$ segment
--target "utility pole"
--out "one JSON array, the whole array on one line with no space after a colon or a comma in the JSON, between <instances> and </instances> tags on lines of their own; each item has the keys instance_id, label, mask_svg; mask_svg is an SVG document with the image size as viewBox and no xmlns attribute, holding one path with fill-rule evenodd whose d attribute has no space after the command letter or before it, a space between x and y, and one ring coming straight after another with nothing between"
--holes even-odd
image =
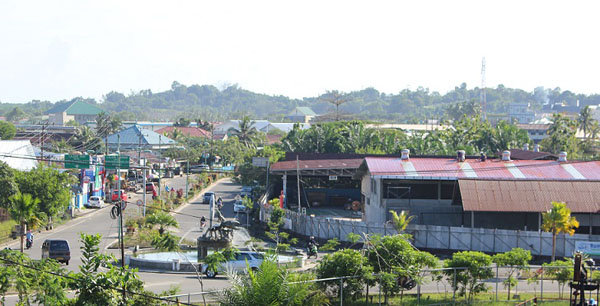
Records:
<instances>
[{"instance_id":1,"label":"utility pole","mask_svg":"<svg viewBox=\"0 0 600 306\"><path fill-rule=\"evenodd\" d=\"M41 142L41 160L43 164L44 158L44 135L46 126L43 122L42 125Z\"/></svg>"},{"instance_id":2,"label":"utility pole","mask_svg":"<svg viewBox=\"0 0 600 306\"><path fill-rule=\"evenodd\" d=\"M122 270L123 272L125 267L124 258L125 260L124 251L124 247L123 224L123 206L121 186L120 165L120 134L118 134L117 155L117 166L116 168L118 180L118 194L119 216L119 237L121 253L121 264ZM126 294L125 285L123 285L122 293L123 303L126 306Z\"/></svg>"},{"instance_id":3,"label":"utility pole","mask_svg":"<svg viewBox=\"0 0 600 306\"><path fill-rule=\"evenodd\" d=\"M159 161L158 180L158 195L160 199L161 193L161 178L162 160L161 143L162 135L159 134L159 152L160 156Z\"/></svg>"},{"instance_id":4,"label":"utility pole","mask_svg":"<svg viewBox=\"0 0 600 306\"><path fill-rule=\"evenodd\" d=\"M487 119L486 112L486 88L485 90L486 82L486 75L485 77L486 71L486 62L485 57L482 58L481 73L481 79L480 98L480 102L482 111L483 119Z\"/></svg>"},{"instance_id":5,"label":"utility pole","mask_svg":"<svg viewBox=\"0 0 600 306\"><path fill-rule=\"evenodd\" d=\"M186 198L188 197L188 193L189 187L188 188L189 182L189 166L190 168L189 161L189 157L187 161L186 172L186 194L185 192Z\"/></svg>"},{"instance_id":6,"label":"utility pole","mask_svg":"<svg viewBox=\"0 0 600 306\"><path fill-rule=\"evenodd\" d=\"M142 163L141 154L141 143L142 135L140 130L139 140L138 151L138 161L139 165L143 167L143 184L142 188L143 194L143 214L144 218L146 214L146 175L146 163L144 158L144 163Z\"/></svg>"},{"instance_id":7,"label":"utility pole","mask_svg":"<svg viewBox=\"0 0 600 306\"><path fill-rule=\"evenodd\" d=\"M298 155L296 155L297 167L297 186L298 192L297 190L298 198L298 213L302 212L301 211L301 200L300 195L301 197L300 188L300 176L299 171L300 173L299 164L299 160Z\"/></svg>"}]
</instances>

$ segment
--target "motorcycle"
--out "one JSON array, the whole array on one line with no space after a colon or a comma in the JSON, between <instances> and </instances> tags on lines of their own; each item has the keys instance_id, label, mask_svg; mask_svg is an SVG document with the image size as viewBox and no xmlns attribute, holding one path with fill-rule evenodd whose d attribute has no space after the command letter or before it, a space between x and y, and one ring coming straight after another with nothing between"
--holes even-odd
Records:
<instances>
[{"instance_id":1,"label":"motorcycle","mask_svg":"<svg viewBox=\"0 0 600 306\"><path fill-rule=\"evenodd\" d=\"M30 249L31 248L33 243L33 239L27 239L26 242L26 249Z\"/></svg>"},{"instance_id":2,"label":"motorcycle","mask_svg":"<svg viewBox=\"0 0 600 306\"><path fill-rule=\"evenodd\" d=\"M308 253L307 259L308 259L313 256L316 258L314 259L318 258L318 254L317 252L318 250L316 245L314 244L310 244L307 249Z\"/></svg>"}]
</instances>

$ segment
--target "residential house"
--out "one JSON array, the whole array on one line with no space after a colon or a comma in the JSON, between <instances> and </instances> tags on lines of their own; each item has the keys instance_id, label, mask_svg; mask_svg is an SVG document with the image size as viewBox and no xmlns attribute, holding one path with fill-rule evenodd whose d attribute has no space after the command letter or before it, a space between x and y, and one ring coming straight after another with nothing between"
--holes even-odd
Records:
<instances>
[{"instance_id":1,"label":"residential house","mask_svg":"<svg viewBox=\"0 0 600 306\"><path fill-rule=\"evenodd\" d=\"M165 150L169 148L176 147L177 143L169 137L162 135L151 130L144 129L139 126L135 125L118 132L107 137L106 141L107 141L109 150L114 152L118 150L122 151L137 150Z\"/></svg>"},{"instance_id":2,"label":"residential house","mask_svg":"<svg viewBox=\"0 0 600 306\"><path fill-rule=\"evenodd\" d=\"M49 123L57 125L64 125L68 122L73 120L80 124L84 124L89 121L94 121L97 115L104 111L97 106L85 102L81 100L73 100L73 101L59 104L44 113L49 115Z\"/></svg>"},{"instance_id":3,"label":"residential house","mask_svg":"<svg viewBox=\"0 0 600 306\"><path fill-rule=\"evenodd\" d=\"M286 116L283 118L293 122L304 123L309 123L312 119L316 117L318 115L309 107L296 107L295 109Z\"/></svg>"}]
</instances>

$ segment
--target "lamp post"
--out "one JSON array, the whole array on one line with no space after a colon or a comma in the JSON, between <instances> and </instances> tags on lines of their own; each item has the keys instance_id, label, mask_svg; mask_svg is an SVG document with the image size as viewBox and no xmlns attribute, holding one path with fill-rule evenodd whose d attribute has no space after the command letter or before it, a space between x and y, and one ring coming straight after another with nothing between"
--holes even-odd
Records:
<instances>
[{"instance_id":1,"label":"lamp post","mask_svg":"<svg viewBox=\"0 0 600 306\"><path fill-rule=\"evenodd\" d=\"M160 199L161 193L161 178L162 160L161 143L162 139L162 135L159 135L159 152L160 156L159 161L158 180L158 195Z\"/></svg>"}]
</instances>

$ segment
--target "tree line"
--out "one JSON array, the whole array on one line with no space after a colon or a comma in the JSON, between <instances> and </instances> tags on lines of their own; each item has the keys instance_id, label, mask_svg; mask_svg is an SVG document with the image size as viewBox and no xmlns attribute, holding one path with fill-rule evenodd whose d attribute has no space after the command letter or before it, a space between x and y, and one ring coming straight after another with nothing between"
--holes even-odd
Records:
<instances>
[{"instance_id":1,"label":"tree line","mask_svg":"<svg viewBox=\"0 0 600 306\"><path fill-rule=\"evenodd\" d=\"M96 105L108 112L117 112L124 120L174 120L179 117L194 118L201 117L211 121L217 121L239 118L245 113L255 118L280 120L297 106L309 106L318 114L331 114L337 118L349 117L355 119L403 122L423 122L428 119L447 117L447 108L461 102L478 101L481 90L477 87L470 89L463 83L444 94L421 87L414 89L405 89L397 93L383 93L373 88L343 93L334 90L326 92L318 96L295 99L280 95L270 95L255 93L235 85L219 89L211 85L194 85L188 86L174 81L170 89L162 92L154 92L146 90L125 94L113 91L108 93L98 102L94 99L78 97L68 100L62 100L55 103L67 103L77 99ZM530 103L532 110L540 110L546 105L560 103L570 106L600 105L600 95L594 94L588 95L575 93L558 87L553 89L538 87L531 91L506 87L500 84L496 88L486 88L487 101L485 112L491 114L506 114L510 103ZM30 116L39 116L55 105L47 101L34 100L30 102L20 104L0 103L0 116L7 116L9 121L14 121Z\"/></svg>"}]
</instances>

